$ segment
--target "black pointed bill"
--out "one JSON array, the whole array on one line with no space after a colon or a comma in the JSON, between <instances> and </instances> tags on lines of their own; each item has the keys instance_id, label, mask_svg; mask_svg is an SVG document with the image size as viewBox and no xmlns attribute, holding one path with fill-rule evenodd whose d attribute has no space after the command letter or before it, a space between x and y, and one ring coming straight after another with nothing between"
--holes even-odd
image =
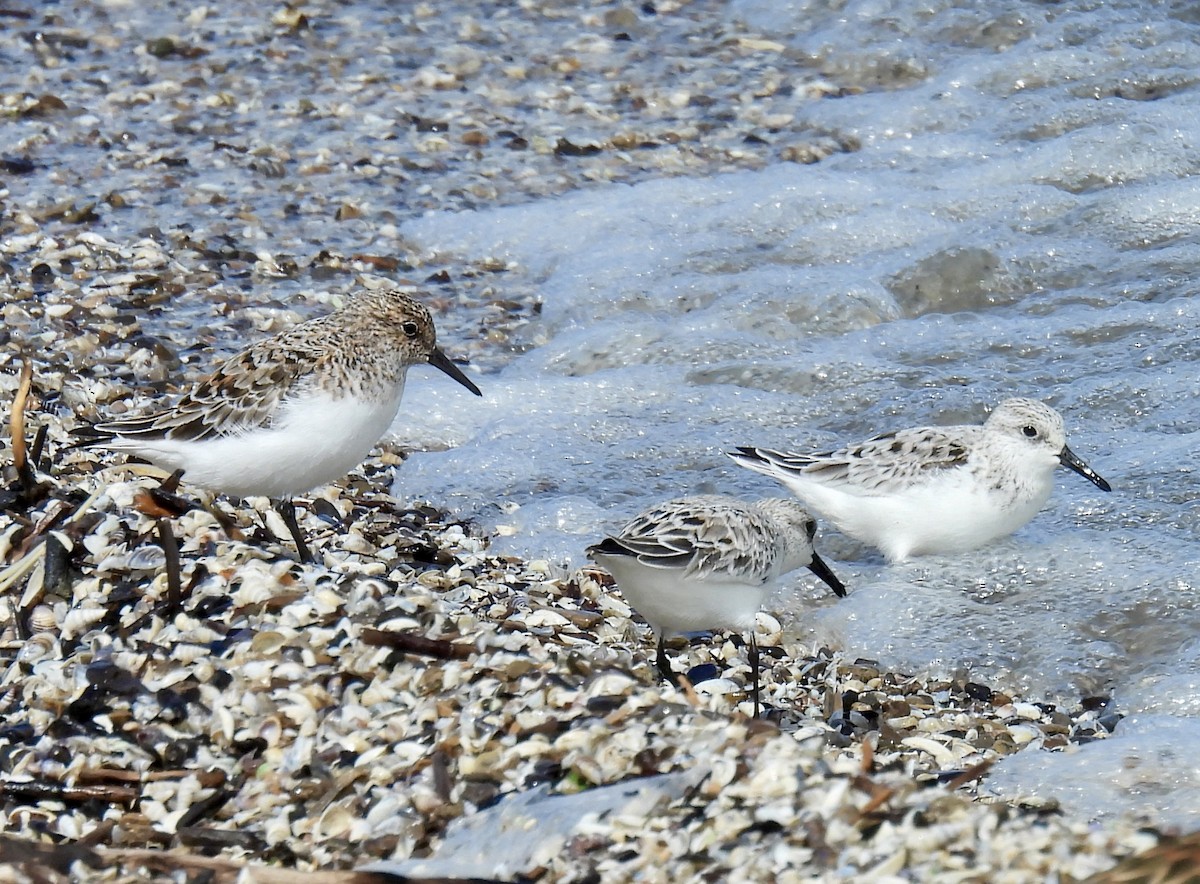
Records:
<instances>
[{"instance_id":1,"label":"black pointed bill","mask_svg":"<svg viewBox=\"0 0 1200 884\"><path fill-rule=\"evenodd\" d=\"M429 364L437 368L478 396L482 396L481 392L473 382L467 378L459 368L439 349L435 347L428 359Z\"/></svg>"},{"instance_id":2,"label":"black pointed bill","mask_svg":"<svg viewBox=\"0 0 1200 884\"><path fill-rule=\"evenodd\" d=\"M1110 484L1071 451L1065 444L1059 456L1060 464L1086 478L1103 491L1108 492L1112 490Z\"/></svg>"},{"instance_id":3,"label":"black pointed bill","mask_svg":"<svg viewBox=\"0 0 1200 884\"><path fill-rule=\"evenodd\" d=\"M808 566L811 571L831 588L837 597L845 597L846 593L845 587L822 559L814 552L811 563Z\"/></svg>"}]
</instances>

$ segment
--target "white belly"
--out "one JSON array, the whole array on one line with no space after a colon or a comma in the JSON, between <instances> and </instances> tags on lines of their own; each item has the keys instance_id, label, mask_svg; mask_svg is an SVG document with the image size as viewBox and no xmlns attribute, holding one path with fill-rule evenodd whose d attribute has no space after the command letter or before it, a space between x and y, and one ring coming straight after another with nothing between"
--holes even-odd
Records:
<instances>
[{"instance_id":1,"label":"white belly","mask_svg":"<svg viewBox=\"0 0 1200 884\"><path fill-rule=\"evenodd\" d=\"M236 497L259 495L281 498L303 493L342 477L362 462L392 422L398 409L402 385L391 399L382 402L345 397L337 399L322 394L310 395L289 404L281 420L269 428L199 441L158 440L152 441L125 439L110 446L138 454L168 469L184 469L184 481Z\"/></svg>"},{"instance_id":2,"label":"white belly","mask_svg":"<svg viewBox=\"0 0 1200 884\"><path fill-rule=\"evenodd\" d=\"M622 594L634 609L658 632L668 634L722 628L748 629L753 627L756 614L765 602L771 585L752 585L721 576L714 576L703 579L685 579L679 569L658 569L645 566L628 557L618 556L598 556L597 560L613 575Z\"/></svg>"},{"instance_id":3,"label":"white belly","mask_svg":"<svg viewBox=\"0 0 1200 884\"><path fill-rule=\"evenodd\" d=\"M1048 499L1053 480L1040 486L1027 486L1016 496L962 481L929 482L897 493L874 496L854 494L810 480L793 480L786 483L805 504L844 533L881 550L889 561L901 561L912 555L953 553L971 550L1012 533L1032 519Z\"/></svg>"}]
</instances>

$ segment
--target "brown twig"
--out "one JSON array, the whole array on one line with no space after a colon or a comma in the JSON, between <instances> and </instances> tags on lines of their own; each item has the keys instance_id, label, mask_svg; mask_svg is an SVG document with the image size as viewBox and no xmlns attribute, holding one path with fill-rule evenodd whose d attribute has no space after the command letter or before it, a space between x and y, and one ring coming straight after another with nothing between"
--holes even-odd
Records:
<instances>
[{"instance_id":1,"label":"brown twig","mask_svg":"<svg viewBox=\"0 0 1200 884\"><path fill-rule=\"evenodd\" d=\"M185 812L181 815L177 823L177 829L186 829L193 826L199 821L213 814L227 803L235 795L235 791L224 788L218 788L209 796L196 802Z\"/></svg>"},{"instance_id":2,"label":"brown twig","mask_svg":"<svg viewBox=\"0 0 1200 884\"><path fill-rule=\"evenodd\" d=\"M990 759L982 762L964 771L952 779L946 784L946 788L951 791L955 790L972 781L980 778L986 774L995 761Z\"/></svg>"},{"instance_id":3,"label":"brown twig","mask_svg":"<svg viewBox=\"0 0 1200 884\"><path fill-rule=\"evenodd\" d=\"M862 775L867 776L872 772L874 764L874 745L870 740L864 739L862 743L862 751L860 771Z\"/></svg>"},{"instance_id":4,"label":"brown twig","mask_svg":"<svg viewBox=\"0 0 1200 884\"><path fill-rule=\"evenodd\" d=\"M859 811L859 819L863 819L871 815L896 794L896 789L873 782L869 778L861 776L855 778L854 785L871 795L870 799Z\"/></svg>"},{"instance_id":5,"label":"brown twig","mask_svg":"<svg viewBox=\"0 0 1200 884\"><path fill-rule=\"evenodd\" d=\"M220 508L214 499L205 505L205 509L215 518L222 530L231 540L240 542L245 540L245 534L238 526L235 518Z\"/></svg>"},{"instance_id":6,"label":"brown twig","mask_svg":"<svg viewBox=\"0 0 1200 884\"><path fill-rule=\"evenodd\" d=\"M41 461L45 444L48 434L49 424L42 424L36 431L32 445L30 448L28 458L30 462L36 466Z\"/></svg>"},{"instance_id":7,"label":"brown twig","mask_svg":"<svg viewBox=\"0 0 1200 884\"><path fill-rule=\"evenodd\" d=\"M201 770L179 769L141 772L119 768L82 768L76 776L76 782L82 784L109 783L142 783L174 780L194 776L202 788L213 788L223 786L228 780L227 774L219 769Z\"/></svg>"},{"instance_id":8,"label":"brown twig","mask_svg":"<svg viewBox=\"0 0 1200 884\"><path fill-rule=\"evenodd\" d=\"M696 692L692 683L685 674L679 673L676 675L678 682L678 686L682 690L687 701L692 707L698 709L702 707L703 703L698 693Z\"/></svg>"},{"instance_id":9,"label":"brown twig","mask_svg":"<svg viewBox=\"0 0 1200 884\"><path fill-rule=\"evenodd\" d=\"M135 787L111 784L69 785L57 782L38 780L0 782L0 791L5 797L36 801L51 800L80 802L94 800L111 803L130 804L140 798L141 790Z\"/></svg>"},{"instance_id":10,"label":"brown twig","mask_svg":"<svg viewBox=\"0 0 1200 884\"><path fill-rule=\"evenodd\" d=\"M35 472L28 458L25 434L25 410L32 382L32 364L29 359L24 359L20 371L18 389L14 398L10 415L10 434L13 451L13 462L26 497L32 498L37 488L37 482Z\"/></svg>"},{"instance_id":11,"label":"brown twig","mask_svg":"<svg viewBox=\"0 0 1200 884\"><path fill-rule=\"evenodd\" d=\"M353 884L368 884L390 880L379 875L349 871L302 871L250 864L225 858L173 853L149 849L115 849L95 852L104 866L142 867L162 872L206 873L213 880L220 882L246 881L255 884Z\"/></svg>"},{"instance_id":12,"label":"brown twig","mask_svg":"<svg viewBox=\"0 0 1200 884\"><path fill-rule=\"evenodd\" d=\"M32 366L30 360L24 359L19 375L18 388L13 400L10 416L10 432L13 449L13 459L14 465L18 471L24 470L27 462L25 438L24 434L25 426L24 414L26 401L30 390L32 377Z\"/></svg>"},{"instance_id":13,"label":"brown twig","mask_svg":"<svg viewBox=\"0 0 1200 884\"><path fill-rule=\"evenodd\" d=\"M90 848L102 844L107 843L117 825L117 821L111 818L107 818L99 821L95 828L81 836L75 843L78 847Z\"/></svg>"},{"instance_id":14,"label":"brown twig","mask_svg":"<svg viewBox=\"0 0 1200 884\"><path fill-rule=\"evenodd\" d=\"M873 781L870 776L874 768L874 746L870 740L864 740L862 744L862 753L860 773L854 777L853 781L854 786L871 796L869 801L859 811L859 819L864 819L876 811L895 794L896 790Z\"/></svg>"},{"instance_id":15,"label":"brown twig","mask_svg":"<svg viewBox=\"0 0 1200 884\"><path fill-rule=\"evenodd\" d=\"M45 547L39 540L39 536L49 530L68 512L73 512L67 522L67 527L85 517L94 503L102 494L98 488L86 501L74 507L60 500L33 529L33 534L25 538L10 557L13 563L0 571L0 593L5 591L16 584L33 570L45 554ZM25 608L26 603L19 606Z\"/></svg>"},{"instance_id":16,"label":"brown twig","mask_svg":"<svg viewBox=\"0 0 1200 884\"><path fill-rule=\"evenodd\" d=\"M370 646L388 647L405 652L446 660L456 659L460 660L467 659L477 651L473 645L454 643L445 640L428 638L413 632L393 632L364 627L361 633L361 638L364 643Z\"/></svg>"},{"instance_id":17,"label":"brown twig","mask_svg":"<svg viewBox=\"0 0 1200 884\"><path fill-rule=\"evenodd\" d=\"M78 507L64 500L54 502L48 507L47 511L29 533L24 536L14 551L13 556L14 560L21 558L32 550L36 545L44 540L44 536L54 529L64 520L78 512Z\"/></svg>"}]
</instances>

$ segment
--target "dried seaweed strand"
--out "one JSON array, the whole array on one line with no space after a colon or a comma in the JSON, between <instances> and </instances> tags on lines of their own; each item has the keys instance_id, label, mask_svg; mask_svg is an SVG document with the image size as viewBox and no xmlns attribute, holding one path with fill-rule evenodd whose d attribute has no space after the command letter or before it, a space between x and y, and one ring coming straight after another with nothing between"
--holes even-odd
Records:
<instances>
[{"instance_id":1,"label":"dried seaweed strand","mask_svg":"<svg viewBox=\"0 0 1200 884\"><path fill-rule=\"evenodd\" d=\"M40 780L25 780L23 781L0 781L0 794L10 798L38 801L45 800L82 801L98 800L103 802L129 804L141 798L141 790L133 787L113 784L67 785L59 782Z\"/></svg>"},{"instance_id":2,"label":"dried seaweed strand","mask_svg":"<svg viewBox=\"0 0 1200 884\"><path fill-rule=\"evenodd\" d=\"M454 643L444 640L428 638L412 632L393 632L364 627L361 633L363 643L372 646L387 647L402 651L445 660L456 659L460 660L467 659L477 651L473 645Z\"/></svg>"},{"instance_id":3,"label":"dried seaweed strand","mask_svg":"<svg viewBox=\"0 0 1200 884\"><path fill-rule=\"evenodd\" d=\"M82 768L76 776L76 781L84 784L109 782L122 783L147 783L195 777L200 786L204 788L212 788L224 785L229 778L225 772L218 769L203 771L180 769L141 772L116 768Z\"/></svg>"},{"instance_id":4,"label":"dried seaweed strand","mask_svg":"<svg viewBox=\"0 0 1200 884\"><path fill-rule=\"evenodd\" d=\"M36 477L28 459L25 435L25 409L32 382L32 364L29 358L24 358L20 372L18 389L14 398L10 415L10 433L13 450L13 462L24 490L29 494L37 487Z\"/></svg>"},{"instance_id":5,"label":"dried seaweed strand","mask_svg":"<svg viewBox=\"0 0 1200 884\"><path fill-rule=\"evenodd\" d=\"M984 776L992 766L994 762L992 759L988 759L964 771L952 779L946 784L946 788L950 791L954 791L972 781L980 778Z\"/></svg>"}]
</instances>

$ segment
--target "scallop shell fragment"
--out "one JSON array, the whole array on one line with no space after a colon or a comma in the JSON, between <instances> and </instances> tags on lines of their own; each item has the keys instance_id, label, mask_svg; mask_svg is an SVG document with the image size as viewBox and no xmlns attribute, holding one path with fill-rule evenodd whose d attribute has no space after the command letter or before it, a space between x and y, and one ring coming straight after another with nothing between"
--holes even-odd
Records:
<instances>
[{"instance_id":1,"label":"scallop shell fragment","mask_svg":"<svg viewBox=\"0 0 1200 884\"><path fill-rule=\"evenodd\" d=\"M28 627L33 634L57 631L59 624L53 608L46 604L37 604L28 616Z\"/></svg>"}]
</instances>

